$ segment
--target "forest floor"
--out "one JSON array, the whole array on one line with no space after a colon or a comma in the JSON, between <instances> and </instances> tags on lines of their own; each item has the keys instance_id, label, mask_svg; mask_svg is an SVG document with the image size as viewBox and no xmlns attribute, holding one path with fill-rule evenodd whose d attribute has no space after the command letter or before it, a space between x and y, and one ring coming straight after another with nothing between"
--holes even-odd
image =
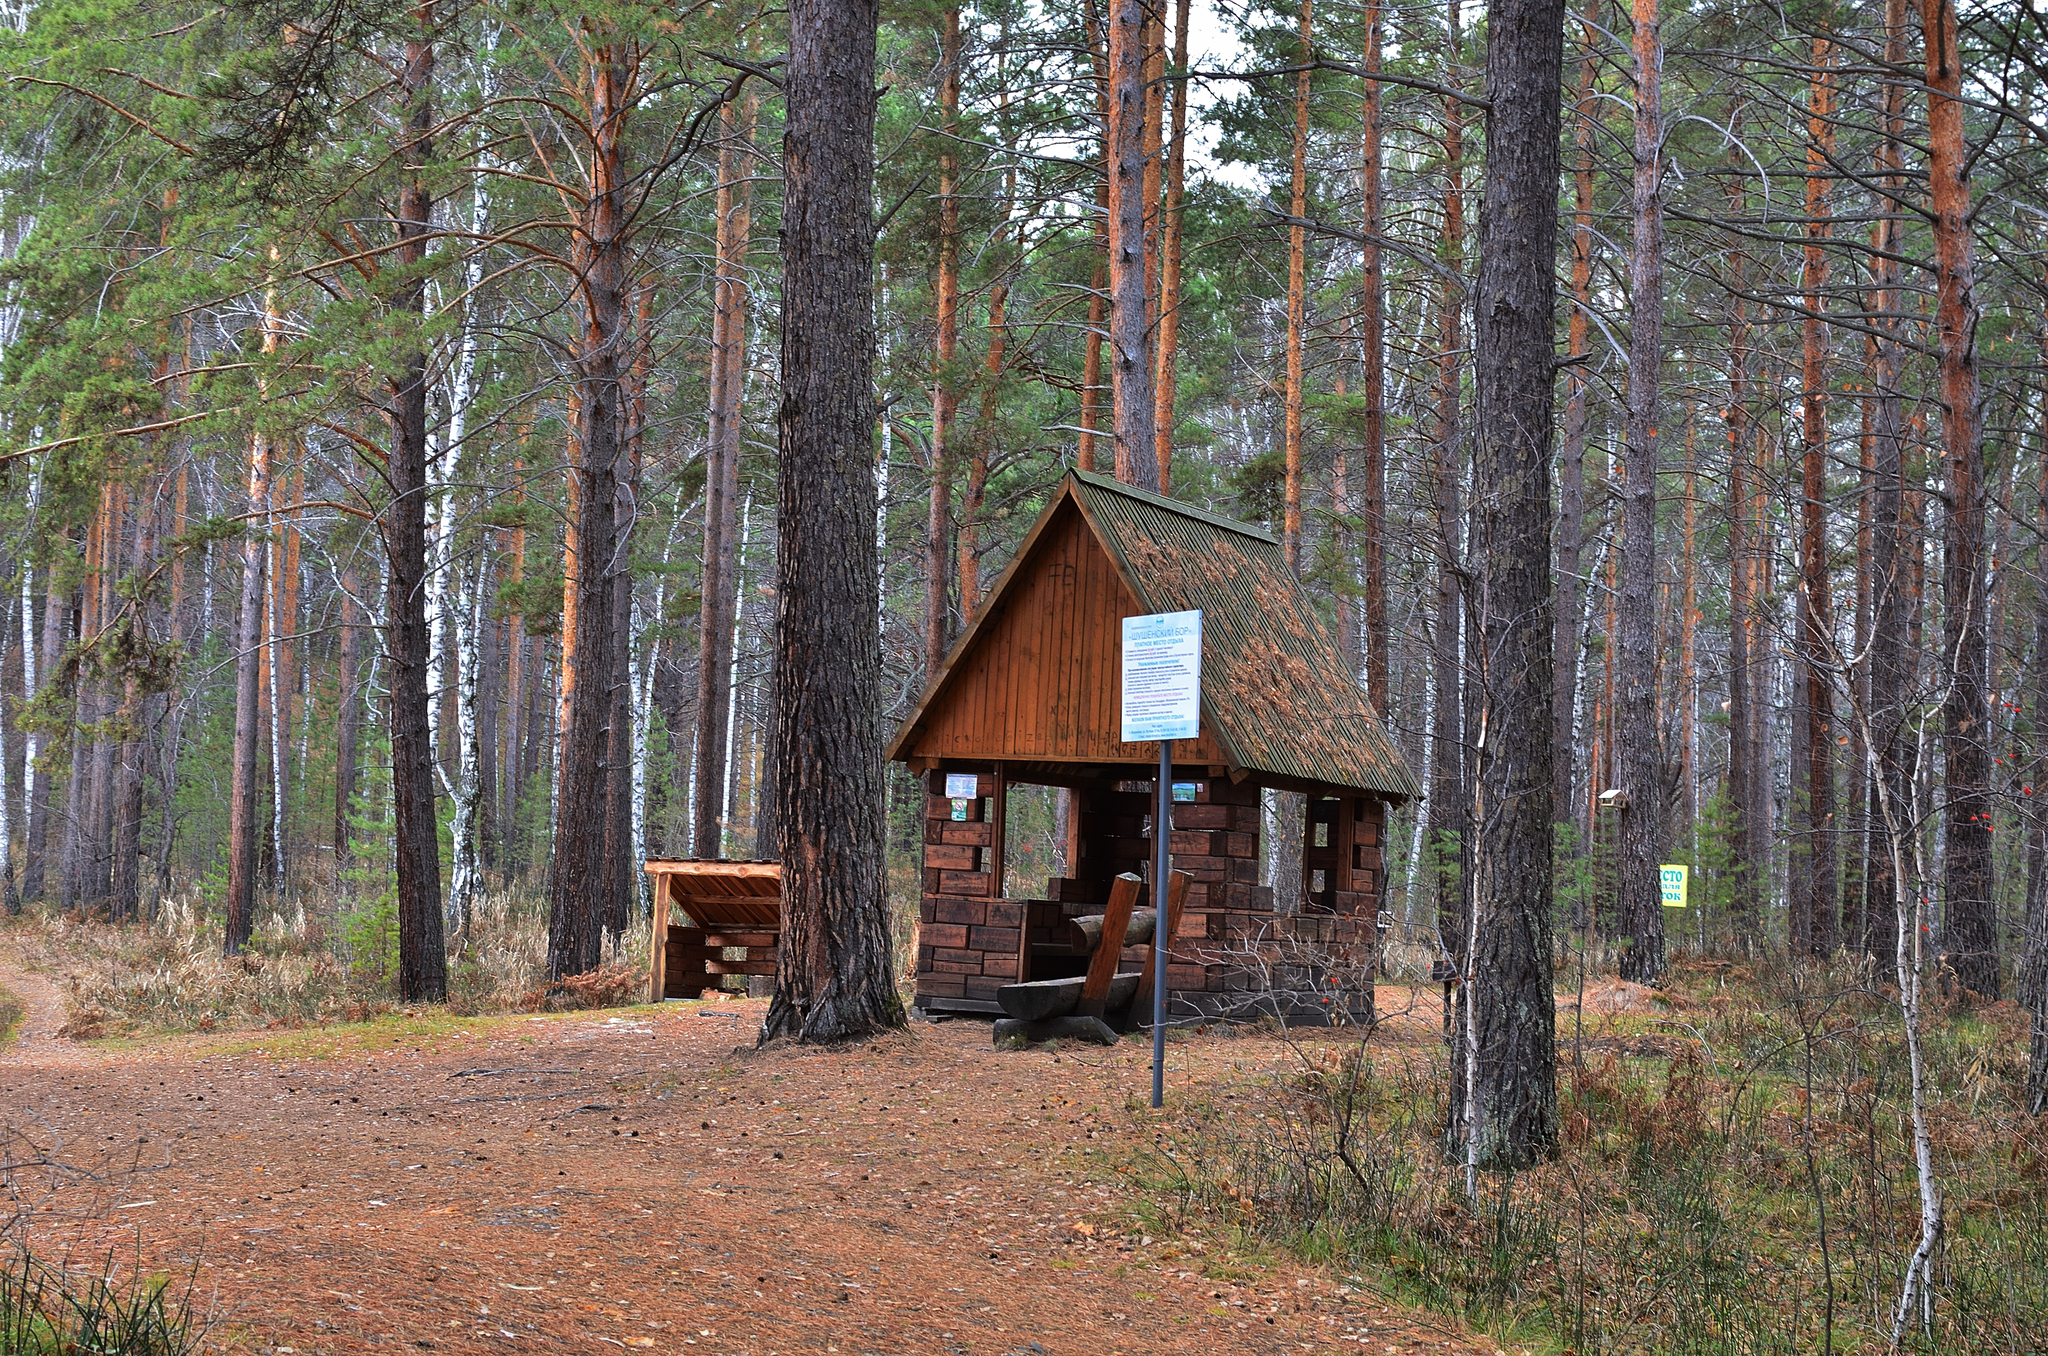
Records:
<instances>
[{"instance_id":1,"label":"forest floor","mask_svg":"<svg viewBox=\"0 0 2048 1356\"><path fill-rule=\"evenodd\" d=\"M478 1019L403 1014L353 1026L79 1042L61 1037L63 998L45 977L0 964L0 984L22 998L27 1015L0 1057L0 1107L17 1163L31 1146L53 1166L13 1172L18 1238L80 1270L167 1273L207 1320L209 1347L263 1353L521 1349L861 1353L1370 1352L1377 1356L1498 1351L1495 1345L1296 1260L1234 1251L1225 1240L1143 1232L1148 1203L1126 1163L1148 1126L1149 1047L994 1051L986 1023L950 1020L843 1050L752 1048L765 1003L740 1001ZM1276 1037L1210 1034L1170 1046L1170 1089L1294 1057Z\"/></svg>"}]
</instances>

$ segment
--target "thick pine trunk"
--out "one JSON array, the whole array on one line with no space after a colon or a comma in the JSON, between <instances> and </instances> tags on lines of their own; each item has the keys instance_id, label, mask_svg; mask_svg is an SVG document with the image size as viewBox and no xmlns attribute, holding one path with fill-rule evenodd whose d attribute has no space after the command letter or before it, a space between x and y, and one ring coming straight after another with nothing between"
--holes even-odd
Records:
<instances>
[{"instance_id":1,"label":"thick pine trunk","mask_svg":"<svg viewBox=\"0 0 2048 1356\"><path fill-rule=\"evenodd\" d=\"M1108 31L1107 204L1110 353L1116 478L1141 489L1158 491L1153 373L1149 328L1148 225L1146 136L1148 120L1146 83L1148 12L1145 0L1110 0Z\"/></svg>"},{"instance_id":2,"label":"thick pine trunk","mask_svg":"<svg viewBox=\"0 0 2048 1356\"><path fill-rule=\"evenodd\" d=\"M905 1017L893 977L885 882L881 734L873 715L882 706L875 536L873 242L874 126L878 5L872 0L797 0L791 6L785 147L783 395L779 418L778 656L773 744L784 902L776 991L761 1036L834 1042L901 1025Z\"/></svg>"},{"instance_id":3,"label":"thick pine trunk","mask_svg":"<svg viewBox=\"0 0 2048 1356\"><path fill-rule=\"evenodd\" d=\"M1630 943L1619 967L1624 978L1646 983L1658 979L1665 967L1659 864L1665 840L1666 801L1657 696L1656 531L1657 450L1663 294L1662 144L1661 73L1663 57L1656 0L1634 0L1634 161L1629 285L1631 318L1622 496L1621 582L1618 633L1617 756L1627 803L1623 812L1619 884L1622 925Z\"/></svg>"},{"instance_id":4,"label":"thick pine trunk","mask_svg":"<svg viewBox=\"0 0 2048 1356\"><path fill-rule=\"evenodd\" d=\"M592 137L585 146L586 194L572 234L572 259L580 284L580 325L573 477L577 492L577 575L567 585L577 593L573 657L574 676L563 738L549 923L548 966L554 978L588 971L601 963L603 927L617 880L609 769L616 643L612 582L620 563L617 514L628 315L626 185L622 158L628 92L633 87L629 49L620 41L592 45L585 70Z\"/></svg>"},{"instance_id":5,"label":"thick pine trunk","mask_svg":"<svg viewBox=\"0 0 2048 1356\"><path fill-rule=\"evenodd\" d=\"M1964 987L1995 1000L2001 989L1992 869L1988 658L1986 647L1982 417L1975 338L1977 315L1960 63L1954 0L1925 0L1922 6L1930 149L1928 169L1938 291L1937 324L1947 507L1944 542L1942 681L1945 770L1943 942L1947 960Z\"/></svg>"},{"instance_id":6,"label":"thick pine trunk","mask_svg":"<svg viewBox=\"0 0 2048 1356\"><path fill-rule=\"evenodd\" d=\"M1473 298L1477 396L1473 562L1477 573L1476 649L1484 698L1475 844L1471 967L1464 1001L1468 1011L1468 1163L1480 1167L1524 1166L1553 1153L1558 1137L1552 963L1551 710L1552 706L1551 485L1555 273L1564 0L1490 0L1486 85L1489 100L1480 269Z\"/></svg>"},{"instance_id":7,"label":"thick pine trunk","mask_svg":"<svg viewBox=\"0 0 2048 1356\"><path fill-rule=\"evenodd\" d=\"M400 955L398 984L406 1001L438 1001L446 996L446 971L435 797L435 758L429 714L430 632L427 623L428 370L424 353L408 354L391 390L392 437L386 471L393 497L380 522L387 556L385 650L389 660L390 730ZM407 175L398 204L396 264L403 270L416 269L425 257L433 204L420 176L431 155L432 110L428 93L435 52L423 37L407 43L402 84L406 94L405 142L400 155ZM418 280L408 280L400 287L393 309L417 319L424 311L424 288Z\"/></svg>"}]
</instances>

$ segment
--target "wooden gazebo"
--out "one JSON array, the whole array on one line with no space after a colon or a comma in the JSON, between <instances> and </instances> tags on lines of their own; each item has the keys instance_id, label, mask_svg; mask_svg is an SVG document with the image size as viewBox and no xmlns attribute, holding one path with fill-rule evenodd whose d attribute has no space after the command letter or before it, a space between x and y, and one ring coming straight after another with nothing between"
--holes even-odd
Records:
<instances>
[{"instance_id":1,"label":"wooden gazebo","mask_svg":"<svg viewBox=\"0 0 2048 1356\"><path fill-rule=\"evenodd\" d=\"M1175 745L1171 867L1193 878L1166 979L1176 1009L1214 1010L1257 982L1261 948L1302 950L1302 942L1353 957L1376 956L1385 808L1420 791L1269 533L1090 473L1070 472L887 750L927 780L916 1005L926 1011L997 1012L996 990L1007 984L1082 973L1088 958L1069 947L1069 919L1101 911L1117 873L1148 870L1157 746L1119 740L1120 624L1125 616L1196 609L1204 613L1201 737ZM1021 782L1069 789L1068 875L1048 881L1041 898L1003 898L1007 787ZM1266 787L1306 793L1302 899L1275 906L1272 888L1259 884L1260 791Z\"/></svg>"}]
</instances>

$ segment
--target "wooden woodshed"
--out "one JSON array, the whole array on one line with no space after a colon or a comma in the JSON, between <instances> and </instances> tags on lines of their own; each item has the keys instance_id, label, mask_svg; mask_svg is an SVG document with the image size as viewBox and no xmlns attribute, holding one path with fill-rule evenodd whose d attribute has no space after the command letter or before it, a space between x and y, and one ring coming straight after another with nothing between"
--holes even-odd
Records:
<instances>
[{"instance_id":1,"label":"wooden woodshed","mask_svg":"<svg viewBox=\"0 0 2048 1356\"><path fill-rule=\"evenodd\" d=\"M655 858L643 866L654 887L650 973L650 1002L700 998L704 992L724 989L724 976L735 975L772 985L781 928L781 867L773 861L673 859Z\"/></svg>"},{"instance_id":2,"label":"wooden woodshed","mask_svg":"<svg viewBox=\"0 0 2048 1356\"><path fill-rule=\"evenodd\" d=\"M1271 535L1246 524L1075 470L1063 482L890 745L887 754L924 778L923 868L915 1004L925 1012L996 1012L999 986L1080 973L1087 958L1068 947L1068 919L1100 911L1118 872L1148 872L1157 744L1124 744L1119 738L1121 622L1125 616L1196 609L1204 613L1201 737L1175 744L1171 866L1193 878L1167 978L1175 1011L1219 1011L1298 980L1301 967L1368 978L1376 961L1385 810L1420 791ZM1023 898L1004 896L1009 788L1021 784L1066 788L1065 872ZM1261 791L1270 788L1307 794L1302 841L1303 899L1279 901L1260 880Z\"/></svg>"}]
</instances>

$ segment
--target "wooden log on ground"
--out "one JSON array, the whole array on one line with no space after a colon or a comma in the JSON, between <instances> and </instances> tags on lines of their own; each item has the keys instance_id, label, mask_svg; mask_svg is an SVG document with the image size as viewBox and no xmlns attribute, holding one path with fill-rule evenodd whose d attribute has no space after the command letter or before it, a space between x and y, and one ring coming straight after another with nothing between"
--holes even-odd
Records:
<instances>
[{"instance_id":1,"label":"wooden log on ground","mask_svg":"<svg viewBox=\"0 0 2048 1356\"><path fill-rule=\"evenodd\" d=\"M1079 1006L1086 980L1082 975L1064 978L1008 985L997 990L997 1001L1011 1018L1026 1021L1044 1021L1074 1013ZM1139 983L1140 975L1133 970L1112 976L1106 995L1106 1009L1113 1010L1128 1005Z\"/></svg>"},{"instance_id":2,"label":"wooden log on ground","mask_svg":"<svg viewBox=\"0 0 2048 1356\"><path fill-rule=\"evenodd\" d=\"M1093 954L1077 1007L1078 1015L1101 1018L1106 1010L1111 982L1117 971L1126 932L1144 882L1136 874L1124 873L1116 877L1105 913L1100 943Z\"/></svg>"},{"instance_id":3,"label":"wooden log on ground","mask_svg":"<svg viewBox=\"0 0 2048 1356\"><path fill-rule=\"evenodd\" d=\"M1104 921L1104 915L1089 915L1067 920L1067 934L1070 947L1075 954L1092 954L1100 944ZM1156 920L1156 909L1137 909L1132 912L1126 931L1124 943L1126 947L1149 942L1152 937Z\"/></svg>"},{"instance_id":4,"label":"wooden log on ground","mask_svg":"<svg viewBox=\"0 0 2048 1356\"><path fill-rule=\"evenodd\" d=\"M993 1039L999 1046L1009 1040L1020 1039L1036 1042L1059 1038L1085 1040L1106 1046L1114 1046L1119 1038L1116 1032L1100 1018L1081 1016L1063 1016L1029 1022L1010 1018L1000 1019L994 1024Z\"/></svg>"}]
</instances>

